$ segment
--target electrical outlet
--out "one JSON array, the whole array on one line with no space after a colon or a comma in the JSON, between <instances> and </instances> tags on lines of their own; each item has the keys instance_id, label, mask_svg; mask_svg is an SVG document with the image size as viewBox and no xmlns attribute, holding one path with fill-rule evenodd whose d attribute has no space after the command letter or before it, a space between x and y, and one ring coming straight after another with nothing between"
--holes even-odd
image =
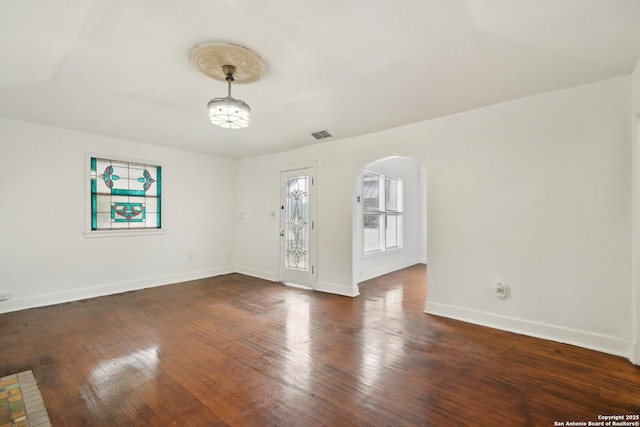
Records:
<instances>
[{"instance_id":1,"label":"electrical outlet","mask_svg":"<svg viewBox=\"0 0 640 427\"><path fill-rule=\"evenodd\" d=\"M507 293L507 287L502 283L498 282L497 284L496 282L496 287L495 291L496 297L500 299L504 299L506 297Z\"/></svg>"},{"instance_id":2,"label":"electrical outlet","mask_svg":"<svg viewBox=\"0 0 640 427\"><path fill-rule=\"evenodd\" d=\"M8 300L11 299L11 294L10 292L6 292L0 291L0 301Z\"/></svg>"}]
</instances>

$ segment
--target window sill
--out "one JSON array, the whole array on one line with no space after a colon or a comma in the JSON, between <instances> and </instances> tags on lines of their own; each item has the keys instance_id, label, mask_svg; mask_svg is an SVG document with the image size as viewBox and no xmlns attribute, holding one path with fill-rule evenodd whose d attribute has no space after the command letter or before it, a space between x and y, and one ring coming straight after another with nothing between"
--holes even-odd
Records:
<instances>
[{"instance_id":1,"label":"window sill","mask_svg":"<svg viewBox=\"0 0 640 427\"><path fill-rule=\"evenodd\" d=\"M87 231L83 233L86 238L98 238L121 237L141 236L156 235L162 235L166 234L166 229L141 229L137 230L107 230Z\"/></svg>"},{"instance_id":2,"label":"window sill","mask_svg":"<svg viewBox=\"0 0 640 427\"><path fill-rule=\"evenodd\" d=\"M383 250L381 250L366 252L362 255L364 259L374 258L397 253L402 252L404 251L404 247L393 247Z\"/></svg>"}]
</instances>

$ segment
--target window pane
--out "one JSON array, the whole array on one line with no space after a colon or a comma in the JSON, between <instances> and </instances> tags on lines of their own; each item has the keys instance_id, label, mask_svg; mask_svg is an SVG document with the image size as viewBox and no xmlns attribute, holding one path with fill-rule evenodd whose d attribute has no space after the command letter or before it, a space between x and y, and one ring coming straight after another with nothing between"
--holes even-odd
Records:
<instances>
[{"instance_id":1,"label":"window pane","mask_svg":"<svg viewBox=\"0 0 640 427\"><path fill-rule=\"evenodd\" d=\"M386 231L385 229L386 248L398 247L401 246L401 234L402 236L401 227L401 221L402 217L399 215L394 215L390 214L386 216Z\"/></svg>"},{"instance_id":2,"label":"window pane","mask_svg":"<svg viewBox=\"0 0 640 427\"><path fill-rule=\"evenodd\" d=\"M397 179L387 177L385 180L385 203L387 211L401 211L401 191L402 193L401 181Z\"/></svg>"},{"instance_id":3,"label":"window pane","mask_svg":"<svg viewBox=\"0 0 640 427\"><path fill-rule=\"evenodd\" d=\"M383 215L379 214L364 214L364 251L375 251L381 249L380 228L381 222L383 219Z\"/></svg>"},{"instance_id":4,"label":"window pane","mask_svg":"<svg viewBox=\"0 0 640 427\"><path fill-rule=\"evenodd\" d=\"M145 197L145 202L147 213L154 213L160 212L159 198L153 197Z\"/></svg>"},{"instance_id":5,"label":"window pane","mask_svg":"<svg viewBox=\"0 0 640 427\"><path fill-rule=\"evenodd\" d=\"M97 213L96 218L96 228L101 229L106 229L110 228L111 224L111 219L110 212L107 212L103 213Z\"/></svg>"},{"instance_id":6,"label":"window pane","mask_svg":"<svg viewBox=\"0 0 640 427\"><path fill-rule=\"evenodd\" d=\"M363 195L364 211L380 211L380 199L379 176L375 174L364 173L363 190Z\"/></svg>"},{"instance_id":7,"label":"window pane","mask_svg":"<svg viewBox=\"0 0 640 427\"><path fill-rule=\"evenodd\" d=\"M103 195L96 195L97 205L95 208L95 212L98 213L110 213L111 207L111 199L109 196Z\"/></svg>"},{"instance_id":8,"label":"window pane","mask_svg":"<svg viewBox=\"0 0 640 427\"><path fill-rule=\"evenodd\" d=\"M158 228L157 219L158 221L158 217L155 213L154 215L147 215L146 220L145 227L150 228Z\"/></svg>"}]
</instances>

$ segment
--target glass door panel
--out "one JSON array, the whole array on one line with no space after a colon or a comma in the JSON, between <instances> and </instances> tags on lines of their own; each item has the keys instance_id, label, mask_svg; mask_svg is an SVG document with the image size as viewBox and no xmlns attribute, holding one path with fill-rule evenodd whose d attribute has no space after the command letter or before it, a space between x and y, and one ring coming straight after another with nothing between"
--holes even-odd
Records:
<instances>
[{"instance_id":1,"label":"glass door panel","mask_svg":"<svg viewBox=\"0 0 640 427\"><path fill-rule=\"evenodd\" d=\"M314 264L315 256L314 190L315 168L306 168L281 172L280 184L281 188L281 254L280 277L283 282L297 284L312 287L315 281L316 273Z\"/></svg>"},{"instance_id":2,"label":"glass door panel","mask_svg":"<svg viewBox=\"0 0 640 427\"><path fill-rule=\"evenodd\" d=\"M285 268L298 270L307 271L309 267L308 259L309 251L308 243L309 227L309 207L308 176L301 176L286 179L285 200L284 210L285 220Z\"/></svg>"}]
</instances>

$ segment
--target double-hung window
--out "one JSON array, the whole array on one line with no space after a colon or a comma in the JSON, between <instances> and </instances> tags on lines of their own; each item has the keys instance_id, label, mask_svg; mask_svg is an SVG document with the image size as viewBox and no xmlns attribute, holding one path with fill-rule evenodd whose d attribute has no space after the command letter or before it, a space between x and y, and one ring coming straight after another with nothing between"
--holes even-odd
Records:
<instances>
[{"instance_id":1,"label":"double-hung window","mask_svg":"<svg viewBox=\"0 0 640 427\"><path fill-rule=\"evenodd\" d=\"M401 179L365 170L363 174L363 207L364 249L365 253L379 252L402 247L402 213L403 187Z\"/></svg>"}]
</instances>

